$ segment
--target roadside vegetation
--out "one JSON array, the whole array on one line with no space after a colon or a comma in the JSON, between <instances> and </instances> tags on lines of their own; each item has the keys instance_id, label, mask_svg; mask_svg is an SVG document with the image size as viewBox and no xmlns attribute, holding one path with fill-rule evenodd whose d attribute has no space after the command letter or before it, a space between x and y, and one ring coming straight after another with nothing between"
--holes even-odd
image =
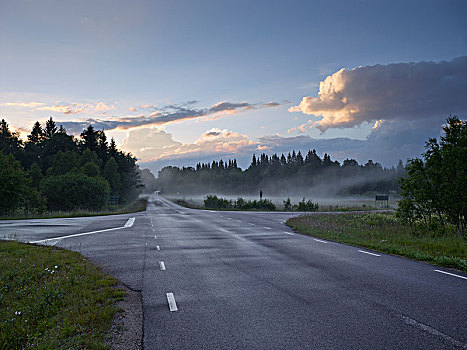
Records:
<instances>
[{"instance_id":1,"label":"roadside vegetation","mask_svg":"<svg viewBox=\"0 0 467 350\"><path fill-rule=\"evenodd\" d=\"M454 268L467 272L467 239L456 232L456 226L448 225L444 229L440 226L428 228L422 223L408 225L404 220L399 218L393 213L346 213L344 214L331 214L307 215L289 219L286 224L298 232L309 235L351 245L368 248L373 250L402 256L431 263L436 265Z\"/></svg>"},{"instance_id":2,"label":"roadside vegetation","mask_svg":"<svg viewBox=\"0 0 467 350\"><path fill-rule=\"evenodd\" d=\"M140 170L133 156L118 149L113 138L109 142L103 130L95 130L90 124L77 139L68 133L62 126L58 127L51 117L43 128L39 122L35 123L26 141L21 140L18 134L10 130L6 121L2 119L0 123L0 199L0 216L48 215L47 212L72 212L81 211L96 212L113 210L115 205L122 207L135 201L142 190L153 191L155 187L155 177L146 169Z\"/></svg>"},{"instance_id":3,"label":"roadside vegetation","mask_svg":"<svg viewBox=\"0 0 467 350\"><path fill-rule=\"evenodd\" d=\"M204 207L209 209L244 210L260 210L275 211L276 207L271 201L266 199L254 200L244 200L243 198L239 198L234 201L223 198L219 198L215 195L207 195L204 200Z\"/></svg>"},{"instance_id":4,"label":"roadside vegetation","mask_svg":"<svg viewBox=\"0 0 467 350\"><path fill-rule=\"evenodd\" d=\"M281 205L267 199L255 200L249 200L239 197L235 200L221 197L217 197L217 195L208 195L200 202L185 197L183 198L168 198L178 204L189 208L196 209L232 210L261 210L276 211L299 212L337 212L360 211L369 211L378 210L382 209L364 204L361 204L349 206L336 204L332 205L326 205L322 206L310 199L303 198L299 202L293 203L290 198L283 200Z\"/></svg>"},{"instance_id":5,"label":"roadside vegetation","mask_svg":"<svg viewBox=\"0 0 467 350\"><path fill-rule=\"evenodd\" d=\"M68 250L45 246L38 246L9 241L0 241L0 349L105 349L104 340L110 326L112 317L117 311L115 303L124 296L124 292L115 288L116 280L106 275L79 254Z\"/></svg>"},{"instance_id":6,"label":"roadside vegetation","mask_svg":"<svg viewBox=\"0 0 467 350\"><path fill-rule=\"evenodd\" d=\"M439 142L434 138L429 139L425 146L426 151L423 155L423 159L416 158L409 160L406 169L408 175L400 180L401 194L403 198L399 203L397 215L411 225L421 223L427 227L440 225L443 229L450 225L454 225L459 235L464 235L467 228L467 122L451 116L443 128L444 134Z\"/></svg>"},{"instance_id":7,"label":"roadside vegetation","mask_svg":"<svg viewBox=\"0 0 467 350\"><path fill-rule=\"evenodd\" d=\"M104 216L111 215L126 214L144 211L146 210L147 198L140 198L135 201L127 205L108 205L105 210L96 211L86 210L62 211L47 211L40 213L17 211L12 214L1 216L0 220L10 220L33 219L67 218L76 217Z\"/></svg>"},{"instance_id":8,"label":"roadside vegetation","mask_svg":"<svg viewBox=\"0 0 467 350\"><path fill-rule=\"evenodd\" d=\"M467 272L467 239L466 235L467 193L467 122L451 116L443 127L444 134L439 143L435 138L427 140L422 160L417 158L409 160L406 169L406 176L400 179L401 196L396 213L377 213L303 216L288 220L287 224L299 232L336 241L429 262L441 266L456 268Z\"/></svg>"}]
</instances>

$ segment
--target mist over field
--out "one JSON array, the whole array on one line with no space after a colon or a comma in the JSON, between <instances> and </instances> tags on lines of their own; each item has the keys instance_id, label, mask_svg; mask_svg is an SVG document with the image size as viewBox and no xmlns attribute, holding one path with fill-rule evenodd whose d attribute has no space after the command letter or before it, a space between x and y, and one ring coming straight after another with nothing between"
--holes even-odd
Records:
<instances>
[{"instance_id":1,"label":"mist over field","mask_svg":"<svg viewBox=\"0 0 467 350\"><path fill-rule=\"evenodd\" d=\"M263 193L263 198L271 201L279 209L283 209L284 205L283 201L289 198L292 205L297 204L305 198L305 200L310 200L319 205L320 210L337 209L340 207L345 208L379 207L384 208L386 207L385 203L375 202L375 197L369 194L360 196L340 197L334 196L325 197L301 196L282 196L268 195L268 193ZM216 195L221 198L226 198L224 199L235 201L240 197L247 201L259 200L259 194L255 196L253 195L240 196L218 193L206 193L208 194L192 195L174 194L166 195L166 198L176 202L181 200L191 205L198 207L204 206L204 199L209 195ZM389 197L389 208L396 208L399 197L396 194Z\"/></svg>"},{"instance_id":2,"label":"mist over field","mask_svg":"<svg viewBox=\"0 0 467 350\"><path fill-rule=\"evenodd\" d=\"M162 194L170 198L187 201L199 206L203 204L203 198L207 195L215 195L231 200L235 200L240 197L246 200L260 199L260 191L264 198L270 200L278 207L283 207L283 201L290 197L291 203L297 203L305 199L317 202L322 206L340 205L349 207L374 206L375 194L382 194L396 196L398 189L398 179L404 175L404 167L401 161L396 168L383 168L379 163L371 161L361 165L353 159L346 159L342 165L336 161L332 161L330 156L326 154L321 159L314 150L308 152L304 158L300 152L279 156L275 154L271 156L263 154L257 159L254 155L250 166L244 170L238 168L235 160L222 161L203 164L198 163L196 168L188 167L167 167L158 172L157 185Z\"/></svg>"}]
</instances>

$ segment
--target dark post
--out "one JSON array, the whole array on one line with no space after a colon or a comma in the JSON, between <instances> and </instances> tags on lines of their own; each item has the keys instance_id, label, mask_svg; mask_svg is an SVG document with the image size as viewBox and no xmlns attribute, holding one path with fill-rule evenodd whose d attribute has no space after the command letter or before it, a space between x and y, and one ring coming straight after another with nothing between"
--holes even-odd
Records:
<instances>
[{"instance_id":1,"label":"dark post","mask_svg":"<svg viewBox=\"0 0 467 350\"><path fill-rule=\"evenodd\" d=\"M262 199L263 195L262 190L260 190L260 201Z\"/></svg>"}]
</instances>

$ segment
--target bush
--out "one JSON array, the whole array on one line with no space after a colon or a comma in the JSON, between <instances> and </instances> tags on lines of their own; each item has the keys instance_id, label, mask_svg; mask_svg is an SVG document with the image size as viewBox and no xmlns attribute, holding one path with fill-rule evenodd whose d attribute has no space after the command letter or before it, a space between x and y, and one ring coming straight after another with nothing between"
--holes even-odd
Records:
<instances>
[{"instance_id":1,"label":"bush","mask_svg":"<svg viewBox=\"0 0 467 350\"><path fill-rule=\"evenodd\" d=\"M206 208L217 209L233 209L250 210L254 209L261 210L269 210L273 211L276 210L276 206L269 200L265 199L249 201L245 201L244 199L240 197L236 201L228 200L223 198L219 198L215 195L207 195L204 200L204 204Z\"/></svg>"},{"instance_id":2,"label":"bush","mask_svg":"<svg viewBox=\"0 0 467 350\"><path fill-rule=\"evenodd\" d=\"M292 207L290 198L286 198L288 199L283 201L284 209L284 210L288 211L292 210Z\"/></svg>"},{"instance_id":3,"label":"bush","mask_svg":"<svg viewBox=\"0 0 467 350\"><path fill-rule=\"evenodd\" d=\"M297 207L297 210L300 211L308 212L309 211L316 211L320 208L319 207L318 203L315 203L310 200L306 201L305 202L305 198L303 198L301 202L300 201Z\"/></svg>"},{"instance_id":4,"label":"bush","mask_svg":"<svg viewBox=\"0 0 467 350\"><path fill-rule=\"evenodd\" d=\"M232 201L223 198L219 198L215 195L207 195L204 200L204 204L206 208L217 209L227 209L232 208Z\"/></svg>"},{"instance_id":5,"label":"bush","mask_svg":"<svg viewBox=\"0 0 467 350\"><path fill-rule=\"evenodd\" d=\"M245 201L244 199L240 198L236 201L235 207L236 209L249 210L253 209L264 210L269 210L273 211L276 210L276 206L269 200L265 199L249 201Z\"/></svg>"},{"instance_id":6,"label":"bush","mask_svg":"<svg viewBox=\"0 0 467 350\"><path fill-rule=\"evenodd\" d=\"M43 179L40 186L42 193L47 197L47 206L49 210L61 210L66 211L79 209L94 210L100 209L106 205L110 190L108 182L104 179L97 177L92 178L80 173L67 173L67 174L55 176L49 176Z\"/></svg>"}]
</instances>

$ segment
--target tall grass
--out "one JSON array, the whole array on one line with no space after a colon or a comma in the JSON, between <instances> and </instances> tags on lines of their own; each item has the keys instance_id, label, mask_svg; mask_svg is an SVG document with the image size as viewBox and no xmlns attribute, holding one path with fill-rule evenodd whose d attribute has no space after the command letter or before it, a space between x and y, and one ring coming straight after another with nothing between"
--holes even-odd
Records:
<instances>
[{"instance_id":1,"label":"tall grass","mask_svg":"<svg viewBox=\"0 0 467 350\"><path fill-rule=\"evenodd\" d=\"M397 218L394 213L347 213L345 214L333 214L311 215L302 216L288 220L286 224L298 232L339 242L368 248L382 252L399 255L414 259L428 262L436 265L455 268L467 272L467 238L457 234L454 226L442 231L439 227L427 228L420 225L411 226Z\"/></svg>"}]
</instances>

